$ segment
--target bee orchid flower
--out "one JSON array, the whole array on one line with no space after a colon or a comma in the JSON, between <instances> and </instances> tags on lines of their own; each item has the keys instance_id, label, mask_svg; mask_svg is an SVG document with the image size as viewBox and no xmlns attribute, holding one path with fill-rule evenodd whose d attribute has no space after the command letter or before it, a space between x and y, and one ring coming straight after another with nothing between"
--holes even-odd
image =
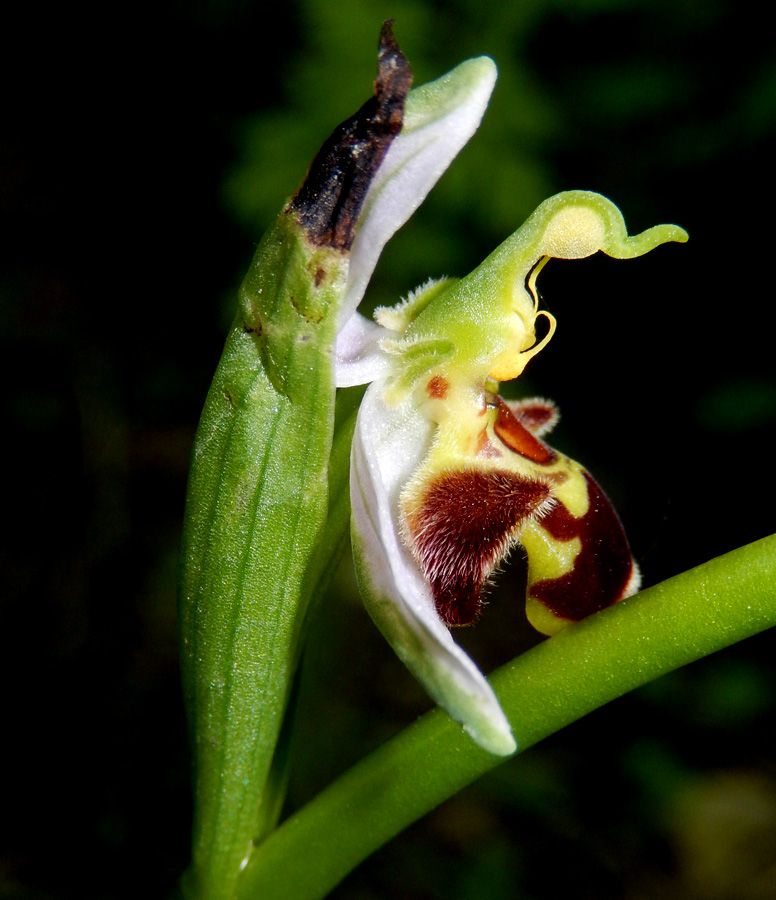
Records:
<instances>
[{"instance_id":1,"label":"bee orchid flower","mask_svg":"<svg viewBox=\"0 0 776 900\"><path fill-rule=\"evenodd\" d=\"M482 595L498 566L518 543L528 557L527 616L536 629L549 635L638 591L640 577L619 519L600 486L583 467L548 445L543 438L559 418L553 403L540 398L507 403L499 394L499 383L517 378L555 332L555 318L538 308L536 277L549 258L579 259L601 251L616 258L638 257L664 242L687 240L683 229L665 224L629 237L620 211L605 197L574 190L549 199L477 269L465 278L428 282L396 307L377 309L373 323L352 312L339 333L337 371L339 386L370 382L359 410L351 457L352 540L359 587L369 613L401 659L437 703L486 751L505 756L517 750L511 728L486 677L453 639L450 627L474 623L483 607ZM544 336L538 340L536 323L545 318ZM376 198L372 214L378 219L381 198Z\"/></svg>"}]
</instances>

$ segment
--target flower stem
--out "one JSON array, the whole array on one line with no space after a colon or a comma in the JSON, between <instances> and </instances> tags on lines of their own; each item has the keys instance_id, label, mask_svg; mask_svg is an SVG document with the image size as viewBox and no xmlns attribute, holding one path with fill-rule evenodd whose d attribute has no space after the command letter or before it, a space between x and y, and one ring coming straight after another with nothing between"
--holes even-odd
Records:
<instances>
[{"instance_id":1,"label":"flower stem","mask_svg":"<svg viewBox=\"0 0 776 900\"><path fill-rule=\"evenodd\" d=\"M513 728L521 751L606 703L659 676L776 625L776 538L775 534L713 560L647 590L560 633L496 671L490 678ZM369 854L449 797L504 760L479 749L447 715L436 708L355 766L274 832L254 853L237 886L239 900L312 900L323 897Z\"/></svg>"}]
</instances>

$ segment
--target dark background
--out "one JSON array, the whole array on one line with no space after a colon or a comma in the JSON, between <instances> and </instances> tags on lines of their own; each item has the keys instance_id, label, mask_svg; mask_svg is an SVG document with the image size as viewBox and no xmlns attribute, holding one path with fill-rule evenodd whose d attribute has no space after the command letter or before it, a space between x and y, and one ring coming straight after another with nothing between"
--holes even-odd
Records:
<instances>
[{"instance_id":1,"label":"dark background","mask_svg":"<svg viewBox=\"0 0 776 900\"><path fill-rule=\"evenodd\" d=\"M32 899L170 897L187 859L190 809L185 731L178 682L175 625L175 570L187 467L196 422L232 310L235 289L262 231L300 180L319 144L371 91L380 23L390 15L420 85L469 56L489 53L500 67L500 82L481 130L383 257L367 299L388 304L428 277L468 272L549 194L572 187L601 191L620 205L632 232L668 220L686 227L692 239L633 261L552 262L539 284L559 323L555 339L532 365L523 390L555 398L564 416L553 443L596 473L620 511L649 585L773 531L774 481L769 469L776 428L771 272L776 138L776 39L745 3L728 0L546 0L467 3L323 1L162 3L144 6L25 5L0 21L3 97L0 139L0 387L5 456L0 546L0 675L3 730L0 781L0 897ZM775 639L768 633L669 676L601 710L499 769L433 813L362 866L333 894L342 900L467 898L729 898L776 898ZM345 767L428 708L428 702L369 623L344 565L313 632L290 806L301 804ZM477 631L461 636L483 667L492 668L538 640L523 621L518 563L506 572Z\"/></svg>"}]
</instances>

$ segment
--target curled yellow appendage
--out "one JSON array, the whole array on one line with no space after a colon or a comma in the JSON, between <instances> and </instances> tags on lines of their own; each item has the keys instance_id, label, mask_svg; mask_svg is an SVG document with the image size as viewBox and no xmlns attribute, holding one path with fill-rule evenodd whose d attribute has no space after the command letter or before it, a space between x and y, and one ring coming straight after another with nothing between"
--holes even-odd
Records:
<instances>
[{"instance_id":1,"label":"curled yellow appendage","mask_svg":"<svg viewBox=\"0 0 776 900\"><path fill-rule=\"evenodd\" d=\"M517 351L510 349L499 357L489 374L489 378L499 382L511 380L517 378L523 371L528 362L544 348L552 337L556 328L556 320L550 313L542 310L537 313L537 317L544 316L549 321L549 331L539 343L527 349Z\"/></svg>"}]
</instances>

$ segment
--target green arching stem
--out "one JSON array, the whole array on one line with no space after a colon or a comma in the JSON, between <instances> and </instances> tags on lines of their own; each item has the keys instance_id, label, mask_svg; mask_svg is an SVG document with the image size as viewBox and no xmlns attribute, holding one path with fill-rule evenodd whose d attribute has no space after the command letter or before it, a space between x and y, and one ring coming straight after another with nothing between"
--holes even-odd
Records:
<instances>
[{"instance_id":1,"label":"green arching stem","mask_svg":"<svg viewBox=\"0 0 776 900\"><path fill-rule=\"evenodd\" d=\"M775 534L692 569L563 631L495 672L491 679L514 730L521 751L610 701L670 671L776 625L776 538ZM315 900L325 895L367 856L426 813L504 760L479 749L447 715L437 708L363 760L280 826L257 850L239 880L238 900Z\"/></svg>"}]
</instances>

